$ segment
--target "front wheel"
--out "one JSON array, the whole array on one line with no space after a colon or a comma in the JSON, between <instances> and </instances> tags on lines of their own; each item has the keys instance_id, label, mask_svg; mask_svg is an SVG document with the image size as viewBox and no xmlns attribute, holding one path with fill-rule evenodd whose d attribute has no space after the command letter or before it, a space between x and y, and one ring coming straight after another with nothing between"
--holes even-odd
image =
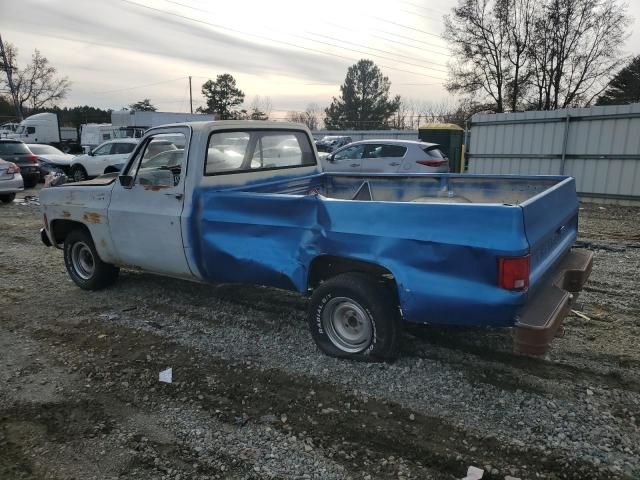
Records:
<instances>
[{"instance_id":1,"label":"front wheel","mask_svg":"<svg viewBox=\"0 0 640 480\"><path fill-rule=\"evenodd\" d=\"M118 279L119 268L113 265L103 262L99 257L96 251L91 235L85 229L76 229L69 233L65 239L64 244L64 259L66 268L71 279L81 288L87 290L98 290L106 287L112 284Z\"/></svg>"},{"instance_id":2,"label":"front wheel","mask_svg":"<svg viewBox=\"0 0 640 480\"><path fill-rule=\"evenodd\" d=\"M16 196L15 192L10 194L0 195L0 201L3 203L9 203L13 202Z\"/></svg>"},{"instance_id":3,"label":"front wheel","mask_svg":"<svg viewBox=\"0 0 640 480\"><path fill-rule=\"evenodd\" d=\"M336 357L370 361L391 360L397 356L401 333L401 321L397 301L387 287L377 279L360 273L348 273L339 275L324 282L313 292L309 305L308 322L313 337L317 345L325 354Z\"/></svg>"},{"instance_id":4,"label":"front wheel","mask_svg":"<svg viewBox=\"0 0 640 480\"><path fill-rule=\"evenodd\" d=\"M76 165L71 168L71 173L70 171L71 176L75 182L78 182L83 181L88 179L88 175L85 169L85 168L80 165Z\"/></svg>"}]
</instances>

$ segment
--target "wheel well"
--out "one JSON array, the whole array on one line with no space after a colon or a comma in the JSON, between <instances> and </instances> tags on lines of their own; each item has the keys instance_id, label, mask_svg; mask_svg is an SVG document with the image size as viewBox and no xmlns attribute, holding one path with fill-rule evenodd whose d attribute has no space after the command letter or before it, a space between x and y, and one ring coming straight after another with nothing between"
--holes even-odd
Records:
<instances>
[{"instance_id":1,"label":"wheel well","mask_svg":"<svg viewBox=\"0 0 640 480\"><path fill-rule=\"evenodd\" d=\"M397 299L398 293L396 281L391 271L380 265L360 260L353 259L328 255L322 255L314 259L309 267L308 289L314 289L324 281L341 274L346 273L362 273L379 279L389 286Z\"/></svg>"},{"instance_id":2,"label":"wheel well","mask_svg":"<svg viewBox=\"0 0 640 480\"><path fill-rule=\"evenodd\" d=\"M71 220L66 220L63 219L59 220L53 220L51 224L51 233L55 244L58 245L64 242L67 235L72 231L76 229L82 229L90 234L89 229L83 223Z\"/></svg>"}]
</instances>

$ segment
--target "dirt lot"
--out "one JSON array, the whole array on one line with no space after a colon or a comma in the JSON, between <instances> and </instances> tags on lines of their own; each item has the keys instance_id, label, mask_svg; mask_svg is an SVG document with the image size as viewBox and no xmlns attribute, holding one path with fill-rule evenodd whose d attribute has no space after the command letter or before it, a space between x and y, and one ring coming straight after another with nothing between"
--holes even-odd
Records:
<instances>
[{"instance_id":1,"label":"dirt lot","mask_svg":"<svg viewBox=\"0 0 640 480\"><path fill-rule=\"evenodd\" d=\"M40 215L38 207L0 204L0 478L70 479L115 478L374 479L383 478L460 479L471 464L486 469L485 479L504 479L507 474L523 479L597 479L640 478L640 209L583 205L580 241L597 253L593 275L576 308L582 313L568 318L565 332L545 359L519 356L510 353L510 332L502 330L420 328L407 331L403 357L392 365L353 363L326 358L317 351L305 326L305 299L273 289L232 286L205 286L123 270L117 286L95 293L81 291L66 277L61 251L46 248L39 242ZM158 383L158 372L172 366L174 384Z\"/></svg>"}]
</instances>

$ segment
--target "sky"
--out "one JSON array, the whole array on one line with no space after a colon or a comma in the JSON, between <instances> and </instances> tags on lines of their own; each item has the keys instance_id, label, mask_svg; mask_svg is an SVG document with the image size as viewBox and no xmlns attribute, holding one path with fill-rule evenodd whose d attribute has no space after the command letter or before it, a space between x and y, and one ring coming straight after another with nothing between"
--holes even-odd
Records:
<instances>
[{"instance_id":1,"label":"sky","mask_svg":"<svg viewBox=\"0 0 640 480\"><path fill-rule=\"evenodd\" d=\"M34 49L38 48L73 85L63 106L87 105L117 109L147 97L162 111L189 112L188 76L192 77L194 109L204 103L200 92L202 83L223 73L231 73L246 95L245 106L249 106L256 96L269 97L272 108L272 118L283 118L288 110L303 110L310 102L325 108L338 95L348 67L361 58L372 59L390 79L393 93L416 101L436 103L453 100L444 88L449 57L446 42L441 38L444 16L458 0L423 1L417 0L325 0L321 2L306 2L298 0L226 0L0 0L0 31L4 40L13 43L19 50L19 63L27 60ZM629 0L629 12L635 20L623 52L640 54L640 0Z\"/></svg>"}]
</instances>

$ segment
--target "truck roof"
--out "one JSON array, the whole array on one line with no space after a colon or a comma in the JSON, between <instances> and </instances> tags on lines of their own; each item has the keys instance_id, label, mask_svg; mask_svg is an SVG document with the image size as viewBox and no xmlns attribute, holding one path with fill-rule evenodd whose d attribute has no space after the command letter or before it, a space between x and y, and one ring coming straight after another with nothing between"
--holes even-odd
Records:
<instances>
[{"instance_id":1,"label":"truck roof","mask_svg":"<svg viewBox=\"0 0 640 480\"><path fill-rule=\"evenodd\" d=\"M307 127L304 125L299 123L275 121L245 120L223 120L221 121L207 121L185 122L174 123L169 125L181 125L190 126L196 129L210 129L215 130L238 129L246 128L253 129L264 129L297 130L308 131ZM166 126L166 125L155 127L149 130Z\"/></svg>"}]
</instances>

